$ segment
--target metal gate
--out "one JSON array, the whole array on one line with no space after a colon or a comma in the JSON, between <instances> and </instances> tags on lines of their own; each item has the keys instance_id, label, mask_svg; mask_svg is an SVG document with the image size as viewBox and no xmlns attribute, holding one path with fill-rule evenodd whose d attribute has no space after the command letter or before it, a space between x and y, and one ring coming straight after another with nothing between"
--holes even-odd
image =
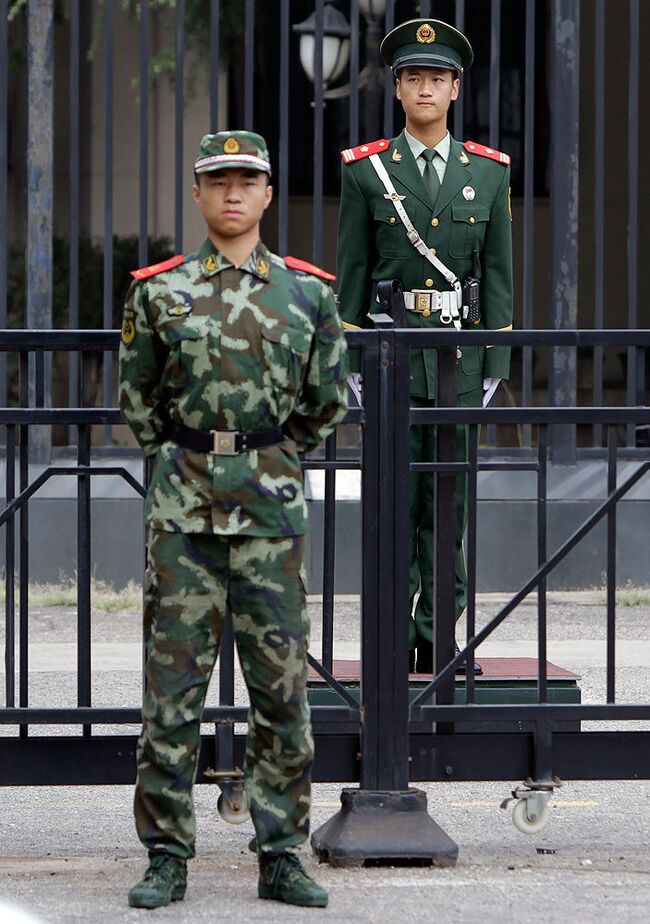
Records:
<instances>
[{"instance_id":1,"label":"metal gate","mask_svg":"<svg viewBox=\"0 0 650 924\"><path fill-rule=\"evenodd\" d=\"M646 779L650 765L650 731L586 731L580 722L650 720L650 703L616 703L616 505L649 472L650 462L641 455L631 476L617 482L618 441L624 428L650 422L650 410L638 407L567 407L461 409L454 406L457 344L592 348L606 343L638 348L650 346L650 333L643 331L506 332L395 331L387 316L374 316L375 330L348 333L350 348L362 351L364 406L350 410L346 421L361 426L361 453L357 459L337 453L336 436L330 437L323 453L305 460L305 468L325 469L326 493L322 662L310 661L339 698L339 705L313 707L316 746L315 781L358 782L362 792L404 792L417 780L529 780L520 798L551 793L557 779ZM6 505L0 516L6 534L5 702L0 711L2 729L0 785L113 784L133 781L136 733L121 730L140 722L139 702L95 709L91 700L92 663L90 585L91 478L118 473L141 495L146 488L121 467L95 467L91 461L90 428L120 423L119 410L82 406L75 408L20 407L0 410L7 443ZM30 653L29 574L30 498L52 477L73 477L77 483L78 570L77 641L77 703L71 708L30 707L29 660ZM556 704L550 701L547 668L546 577L601 520L607 523L607 689L604 703ZM482 631L475 631L476 518L477 474L484 468L536 472L538 569ZM603 427L607 435L608 497L559 549L547 548L546 483L550 427L569 423ZM362 490L361 682L358 701L333 675L332 645L335 638L333 579L336 470L361 469ZM435 676L415 697L408 690L408 544L409 470L436 472L436 593ZM527 595L537 592L538 622L536 702L529 705L478 705L473 673L469 671L460 701L455 699L454 668L500 625ZM246 721L246 709L233 705L234 662L231 637L224 647L219 678L219 704L206 708L205 721L214 725L214 734L203 736L199 775L209 767L225 772L244 763L244 737L233 726ZM116 350L117 332L3 332L0 341L2 349L20 355L21 393L25 399L30 355L40 370L47 352L78 351L82 368L90 352ZM466 650L454 658L454 492L457 472L468 473L470 505L467 545L469 592ZM29 482L29 427L63 424L76 430L77 463L48 467L36 480ZM531 426L536 445L528 458L497 460L478 456L478 426L516 423ZM409 349L426 347L438 351L438 407L409 409ZM409 427L417 423L437 426L438 457L434 462L412 464L409 459ZM455 425L470 425L468 463L455 462ZM39 726L64 726L56 733L43 734Z\"/></svg>"}]
</instances>

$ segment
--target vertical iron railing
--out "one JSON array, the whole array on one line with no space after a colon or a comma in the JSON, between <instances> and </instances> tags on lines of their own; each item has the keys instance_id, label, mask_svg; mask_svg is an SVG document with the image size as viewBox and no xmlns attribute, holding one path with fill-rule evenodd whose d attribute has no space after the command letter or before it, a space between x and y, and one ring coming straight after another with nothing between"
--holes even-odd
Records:
<instances>
[{"instance_id":1,"label":"vertical iron railing","mask_svg":"<svg viewBox=\"0 0 650 924\"><path fill-rule=\"evenodd\" d=\"M0 0L0 328L5 329L8 325L8 305L7 292L9 225L8 190L8 144L9 140L8 99L9 52L8 39L8 0ZM0 357L0 407L7 404L7 358L3 353Z\"/></svg>"},{"instance_id":2,"label":"vertical iron railing","mask_svg":"<svg viewBox=\"0 0 650 924\"><path fill-rule=\"evenodd\" d=\"M217 132L219 125L219 79L220 57L220 0L210 0L210 16L209 39L210 56L209 71L210 130L211 134Z\"/></svg>"},{"instance_id":3,"label":"vertical iron railing","mask_svg":"<svg viewBox=\"0 0 650 924\"><path fill-rule=\"evenodd\" d=\"M605 0L596 0L594 15L594 182L593 205L594 235L593 263L594 281L594 328L604 328L604 287L605 223L604 219L605 203L605 69L601 66L605 52ZM604 348L598 345L593 352L593 378L592 399L595 406L603 403ZM601 425L595 424L593 432L593 444L599 448L602 444L603 434Z\"/></svg>"},{"instance_id":4,"label":"vertical iron railing","mask_svg":"<svg viewBox=\"0 0 650 924\"><path fill-rule=\"evenodd\" d=\"M639 76L640 54L640 0L630 0L629 32L630 52L628 94L628 232L627 259L627 326L632 329L638 326L638 232L639 210ZM641 351L636 347L632 347L627 350L627 401L631 404L645 403L643 399L643 393L645 389L645 364L639 362L639 353L645 358L645 351ZM635 427L628 424L627 431L627 446L635 446Z\"/></svg>"},{"instance_id":5,"label":"vertical iron railing","mask_svg":"<svg viewBox=\"0 0 650 924\"><path fill-rule=\"evenodd\" d=\"M114 111L115 103L114 92L115 38L115 0L106 0L105 13L105 57L104 80L104 159L105 163L104 184L104 239L103 262L103 327L110 330L113 326L113 266L114 262L113 241L114 206ZM103 406L110 406L112 399L113 373L113 358L110 354L104 356L103 369ZM111 441L111 426L107 425L105 435L106 443Z\"/></svg>"},{"instance_id":6,"label":"vertical iron railing","mask_svg":"<svg viewBox=\"0 0 650 924\"><path fill-rule=\"evenodd\" d=\"M68 324L71 329L79 329L79 249L80 227L80 186L79 182L80 170L80 13L79 0L71 0L70 9L69 96L69 208L70 212L69 233L69 271ZM79 372L78 355L72 352L69 357L68 370L68 401L71 406L75 402ZM74 428L68 428L68 441L72 442L74 435ZM105 434L108 443L111 434Z\"/></svg>"},{"instance_id":7,"label":"vertical iron railing","mask_svg":"<svg viewBox=\"0 0 650 924\"><path fill-rule=\"evenodd\" d=\"M183 142L185 65L185 0L176 0L175 47L175 99L174 122L175 132L174 193L174 241L176 253L181 253L183 249L183 202L187 184L184 172Z\"/></svg>"},{"instance_id":8,"label":"vertical iron railing","mask_svg":"<svg viewBox=\"0 0 650 924\"><path fill-rule=\"evenodd\" d=\"M290 66L290 39L291 35L290 14L290 0L281 0L280 31L280 78L279 149L277 153L279 192L278 225L278 241L280 254L285 256L288 252L289 190L289 135L290 127L289 122Z\"/></svg>"},{"instance_id":9,"label":"vertical iron railing","mask_svg":"<svg viewBox=\"0 0 650 924\"><path fill-rule=\"evenodd\" d=\"M526 0L525 38L524 117L524 179L523 202L523 265L521 321L523 329L533 329L535 316L534 295L535 240L534 232L535 222L535 202L534 179L535 157L535 11L536 7L535 0ZM531 347L525 346L522 350L522 372L521 393L523 406L531 406L533 391L533 353ZM531 446L531 425L525 424L522 429L522 442L525 447Z\"/></svg>"},{"instance_id":10,"label":"vertical iron railing","mask_svg":"<svg viewBox=\"0 0 650 924\"><path fill-rule=\"evenodd\" d=\"M150 13L149 0L141 0L140 11L139 42L139 140L139 230L138 253L139 266L145 266L148 261L148 214L149 160L149 73L150 51Z\"/></svg>"}]
</instances>

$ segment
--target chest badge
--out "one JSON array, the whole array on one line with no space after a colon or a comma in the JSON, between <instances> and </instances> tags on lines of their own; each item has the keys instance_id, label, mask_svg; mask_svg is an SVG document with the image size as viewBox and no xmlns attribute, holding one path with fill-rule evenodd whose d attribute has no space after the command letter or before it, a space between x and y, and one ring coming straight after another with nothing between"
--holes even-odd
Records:
<instances>
[{"instance_id":1,"label":"chest badge","mask_svg":"<svg viewBox=\"0 0 650 924\"><path fill-rule=\"evenodd\" d=\"M167 314L171 317L182 317L188 315L192 312L193 308L191 305L185 304L177 304L167 309Z\"/></svg>"},{"instance_id":2,"label":"chest badge","mask_svg":"<svg viewBox=\"0 0 650 924\"><path fill-rule=\"evenodd\" d=\"M391 194L385 193L384 198L390 201L395 202L404 200L406 196L401 196L395 192Z\"/></svg>"},{"instance_id":3,"label":"chest badge","mask_svg":"<svg viewBox=\"0 0 650 924\"><path fill-rule=\"evenodd\" d=\"M468 201L474 200L476 194L474 188L470 186L465 186L462 191L463 197Z\"/></svg>"}]
</instances>

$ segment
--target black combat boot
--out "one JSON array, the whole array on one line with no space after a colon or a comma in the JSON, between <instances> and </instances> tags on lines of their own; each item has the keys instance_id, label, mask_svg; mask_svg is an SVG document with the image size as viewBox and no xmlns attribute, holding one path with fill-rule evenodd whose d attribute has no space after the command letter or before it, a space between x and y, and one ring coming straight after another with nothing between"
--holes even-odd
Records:
<instances>
[{"instance_id":1,"label":"black combat boot","mask_svg":"<svg viewBox=\"0 0 650 924\"><path fill-rule=\"evenodd\" d=\"M185 861L164 851L149 851L150 862L142 880L130 890L128 898L130 907L148 908L150 909L168 905L170 902L182 900L186 892L187 880L187 870Z\"/></svg>"},{"instance_id":2,"label":"black combat boot","mask_svg":"<svg viewBox=\"0 0 650 924\"><path fill-rule=\"evenodd\" d=\"M313 907L326 907L328 900L328 893L313 881L304 870L298 857L293 854L284 853L277 855L269 855L259 854L259 872L258 894L261 899L271 899L294 905Z\"/></svg>"}]
</instances>

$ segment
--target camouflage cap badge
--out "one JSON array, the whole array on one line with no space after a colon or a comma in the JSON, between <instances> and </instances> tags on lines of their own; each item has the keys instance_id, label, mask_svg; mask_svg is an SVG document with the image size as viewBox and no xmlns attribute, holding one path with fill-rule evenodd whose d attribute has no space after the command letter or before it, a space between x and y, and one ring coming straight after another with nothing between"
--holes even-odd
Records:
<instances>
[{"instance_id":1,"label":"camouflage cap badge","mask_svg":"<svg viewBox=\"0 0 650 924\"><path fill-rule=\"evenodd\" d=\"M199 151L194 166L194 171L198 174L229 168L244 168L271 173L271 168L267 145L265 139L260 135L252 132L236 130L205 135L201 142Z\"/></svg>"}]
</instances>

